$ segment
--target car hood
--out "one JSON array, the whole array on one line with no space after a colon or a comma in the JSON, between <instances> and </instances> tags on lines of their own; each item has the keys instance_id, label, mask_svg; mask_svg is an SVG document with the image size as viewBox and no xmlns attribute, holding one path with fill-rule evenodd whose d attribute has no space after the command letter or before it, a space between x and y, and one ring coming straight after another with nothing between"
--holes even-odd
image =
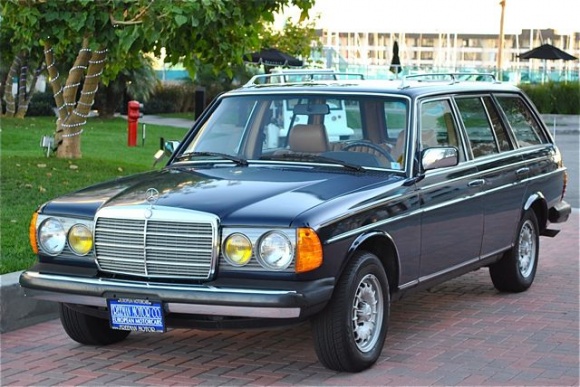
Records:
<instances>
[{"instance_id":1,"label":"car hood","mask_svg":"<svg viewBox=\"0 0 580 387\"><path fill-rule=\"evenodd\" d=\"M154 205L195 210L214 214L218 216L223 224L242 224L246 225L261 224L288 226L298 215L344 196L346 193L357 192L358 201L368 200L368 194L363 193L378 184L384 185L386 180L392 179L394 183L402 178L383 172L351 172L344 169L335 168L291 167L287 168L260 166L243 167L207 166L203 168L191 167L170 167L165 169L132 176L92 186L77 192L63 196L44 205L41 211L48 214L92 218L100 207L139 205L150 205L146 199L147 189L154 188L159 192L159 197Z\"/></svg>"}]
</instances>

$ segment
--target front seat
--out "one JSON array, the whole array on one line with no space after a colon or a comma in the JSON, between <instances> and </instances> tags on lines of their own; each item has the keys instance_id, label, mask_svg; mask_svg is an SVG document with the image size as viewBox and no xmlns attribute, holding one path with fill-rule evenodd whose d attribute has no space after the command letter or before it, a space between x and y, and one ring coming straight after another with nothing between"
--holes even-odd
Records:
<instances>
[{"instance_id":1,"label":"front seat","mask_svg":"<svg viewBox=\"0 0 580 387\"><path fill-rule=\"evenodd\" d=\"M324 125L318 124L298 124L290 129L288 143L290 151L305 153L322 153L329 150L329 143L327 134Z\"/></svg>"}]
</instances>

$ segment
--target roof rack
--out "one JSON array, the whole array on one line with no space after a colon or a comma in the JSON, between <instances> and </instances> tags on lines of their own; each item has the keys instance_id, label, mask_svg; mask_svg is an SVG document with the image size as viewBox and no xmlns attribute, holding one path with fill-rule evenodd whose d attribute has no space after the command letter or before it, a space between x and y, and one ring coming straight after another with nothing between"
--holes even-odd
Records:
<instances>
[{"instance_id":1,"label":"roof rack","mask_svg":"<svg viewBox=\"0 0 580 387\"><path fill-rule=\"evenodd\" d=\"M309 82L318 81L354 80L365 80L364 75L360 73L344 72L338 72L331 70L306 70L283 70L268 74L259 74L252 77L244 86L245 87L267 84L305 83Z\"/></svg>"},{"instance_id":2,"label":"roof rack","mask_svg":"<svg viewBox=\"0 0 580 387\"><path fill-rule=\"evenodd\" d=\"M447 79L451 80L451 83L456 83L464 81L476 81L480 82L484 81L493 82L498 82L494 74L490 73L483 73L461 72L457 72L455 73L432 73L418 74L408 75L404 76L403 81L411 79L415 79L419 82L430 81L441 81Z\"/></svg>"}]
</instances>

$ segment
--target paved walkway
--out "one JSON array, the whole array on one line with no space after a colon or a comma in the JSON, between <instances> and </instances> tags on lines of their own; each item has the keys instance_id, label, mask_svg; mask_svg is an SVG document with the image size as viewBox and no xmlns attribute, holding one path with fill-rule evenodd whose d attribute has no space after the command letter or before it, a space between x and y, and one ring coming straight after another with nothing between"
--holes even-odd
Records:
<instances>
[{"instance_id":1,"label":"paved walkway","mask_svg":"<svg viewBox=\"0 0 580 387\"><path fill-rule=\"evenodd\" d=\"M324 368L318 363L307 323L294 328L266 331L204 331L177 329L164 334L132 334L125 342L105 347L82 346L68 339L57 319L0 335L2 350L0 386L44 385L183 385L330 385L353 386L406 385L525 385L541 386L579 385L579 212L575 210L570 221L562 225L562 232L555 238L542 238L538 274L534 285L526 292L518 294L502 294L494 290L486 269L479 270L393 304L389 333L381 356L376 366L357 374L335 373Z\"/></svg>"}]
</instances>

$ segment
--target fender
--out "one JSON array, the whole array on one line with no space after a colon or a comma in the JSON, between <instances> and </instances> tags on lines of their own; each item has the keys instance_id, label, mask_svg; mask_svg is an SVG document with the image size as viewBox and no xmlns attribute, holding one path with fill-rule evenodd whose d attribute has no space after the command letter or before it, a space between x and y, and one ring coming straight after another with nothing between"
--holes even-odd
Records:
<instances>
[{"instance_id":1,"label":"fender","mask_svg":"<svg viewBox=\"0 0 580 387\"><path fill-rule=\"evenodd\" d=\"M546 201L544 195L540 192L536 192L529 196L527 200L524 205L523 210L526 211L529 209L536 200L540 199L545 203Z\"/></svg>"},{"instance_id":2,"label":"fender","mask_svg":"<svg viewBox=\"0 0 580 387\"><path fill-rule=\"evenodd\" d=\"M535 203L539 203L540 208L535 210L539 211L536 213L538 222L539 230L541 235L550 236L550 232L546 232L547 223L548 219L548 211L547 202L544 196L541 192L537 192L530 195L526 201L524 205L522 213L530 209Z\"/></svg>"},{"instance_id":3,"label":"fender","mask_svg":"<svg viewBox=\"0 0 580 387\"><path fill-rule=\"evenodd\" d=\"M392 248L394 259L393 263L395 264L394 272L389 275L388 263L385 257L378 255L378 257L384 265L385 271L387 273L390 283L394 277L397 281L390 284L391 288L398 287L398 283L400 266L400 258L397 246L392 237L389 233L381 230L371 230L358 236L349 247L346 255L346 259L343 262L339 273L342 273L344 269L355 253L363 245L368 242L374 244L373 240L379 239L383 240L382 246L386 249Z\"/></svg>"}]
</instances>

